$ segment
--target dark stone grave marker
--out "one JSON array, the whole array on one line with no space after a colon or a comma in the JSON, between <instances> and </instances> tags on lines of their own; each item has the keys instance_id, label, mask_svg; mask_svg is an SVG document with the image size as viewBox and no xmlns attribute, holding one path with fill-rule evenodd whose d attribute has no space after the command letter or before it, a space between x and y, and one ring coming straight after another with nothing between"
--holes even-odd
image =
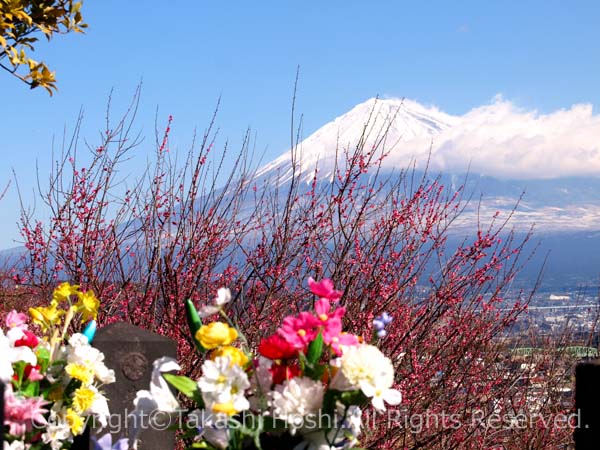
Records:
<instances>
[{"instance_id":1,"label":"dark stone grave marker","mask_svg":"<svg viewBox=\"0 0 600 450\"><path fill-rule=\"evenodd\" d=\"M152 371L152 364L154 360L164 356L176 358L177 352L177 344L172 340L124 322L118 322L99 329L93 342L94 346L104 353L106 366L115 371L116 382L102 387L108 399L111 418L107 429L101 433L110 431L113 436L113 444L118 438L127 437L126 423L128 424L127 415L133 411L133 401L138 390L149 390ZM142 430L138 437L140 441L139 449L147 450L173 450L175 443L175 433L171 431L148 428Z\"/></svg>"},{"instance_id":2,"label":"dark stone grave marker","mask_svg":"<svg viewBox=\"0 0 600 450\"><path fill-rule=\"evenodd\" d=\"M1 381L0 384L0 426L4 427L4 385ZM0 449L4 449L3 442L3 433L0 433Z\"/></svg>"},{"instance_id":3,"label":"dark stone grave marker","mask_svg":"<svg viewBox=\"0 0 600 450\"><path fill-rule=\"evenodd\" d=\"M600 443L600 360L587 361L576 365L575 411L578 419L574 433L575 446L576 450L598 450Z\"/></svg>"}]
</instances>

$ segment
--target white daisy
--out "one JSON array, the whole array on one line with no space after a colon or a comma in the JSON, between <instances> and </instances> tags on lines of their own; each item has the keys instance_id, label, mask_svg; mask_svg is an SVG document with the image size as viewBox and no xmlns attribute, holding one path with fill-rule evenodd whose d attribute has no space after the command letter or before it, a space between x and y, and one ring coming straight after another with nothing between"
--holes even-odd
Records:
<instances>
[{"instance_id":1,"label":"white daisy","mask_svg":"<svg viewBox=\"0 0 600 450\"><path fill-rule=\"evenodd\" d=\"M213 360L206 360L202 367L203 374L197 383L202 393L203 399L207 408L211 409L217 404L230 404L233 409L237 412L243 411L249 409L249 403L244 394L246 390L250 387L250 383L246 374L242 368L236 364L231 364L231 359L227 356L218 357Z\"/></svg>"}]
</instances>

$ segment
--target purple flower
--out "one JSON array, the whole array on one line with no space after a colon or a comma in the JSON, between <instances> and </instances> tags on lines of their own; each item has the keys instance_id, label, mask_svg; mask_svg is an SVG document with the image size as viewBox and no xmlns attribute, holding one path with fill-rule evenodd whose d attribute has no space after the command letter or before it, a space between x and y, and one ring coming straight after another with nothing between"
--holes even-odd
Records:
<instances>
[{"instance_id":1,"label":"purple flower","mask_svg":"<svg viewBox=\"0 0 600 450\"><path fill-rule=\"evenodd\" d=\"M129 450L129 439L125 438L119 439L113 446L112 441L112 437L110 433L107 433L98 439L93 438L95 446L94 445L94 450Z\"/></svg>"},{"instance_id":2,"label":"purple flower","mask_svg":"<svg viewBox=\"0 0 600 450\"><path fill-rule=\"evenodd\" d=\"M378 338L382 338L386 336L387 333L385 329L387 325L388 325L394 320L387 312L383 312L380 316L376 317L373 321L373 325L375 329L375 333Z\"/></svg>"}]
</instances>

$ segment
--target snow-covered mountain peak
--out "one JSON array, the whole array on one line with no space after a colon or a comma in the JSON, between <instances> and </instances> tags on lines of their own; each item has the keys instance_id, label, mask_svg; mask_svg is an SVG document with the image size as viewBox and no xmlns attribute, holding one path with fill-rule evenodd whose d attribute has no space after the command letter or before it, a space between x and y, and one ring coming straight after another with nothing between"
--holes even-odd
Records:
<instances>
[{"instance_id":1,"label":"snow-covered mountain peak","mask_svg":"<svg viewBox=\"0 0 600 450\"><path fill-rule=\"evenodd\" d=\"M383 139L383 143L378 150L394 151L394 146L401 142L405 143L416 140L420 143L424 140L428 142L440 133L456 125L461 119L444 113L433 107L426 107L412 100L400 99L382 99L372 98L356 106L319 129L299 144L297 151L303 179L308 182L312 178L315 167L319 168L320 177L332 178L336 160L346 151L353 151L355 146L364 138L366 142L365 149L371 149L375 143ZM280 183L288 182L292 175L292 152L288 151L270 163L258 170L257 177L275 175ZM408 159L414 155L406 155Z\"/></svg>"},{"instance_id":2,"label":"snow-covered mountain peak","mask_svg":"<svg viewBox=\"0 0 600 450\"><path fill-rule=\"evenodd\" d=\"M343 161L345 151L353 152L357 145L369 152L376 142L377 149L388 154L383 162L384 167L394 169L411 167L414 162L419 169L427 166L433 172L462 174L466 172L505 179L536 180L572 177L600 177L600 115L594 113L591 105L581 104L548 113L522 109L497 95L490 103L473 109L460 116L449 115L432 106L425 106L415 101L404 99L369 99L320 128L298 145L296 156L304 181L311 181L316 166L321 180L331 179L334 175L335 163ZM292 177L292 152L288 151L258 171L258 176L284 183Z\"/></svg>"}]
</instances>

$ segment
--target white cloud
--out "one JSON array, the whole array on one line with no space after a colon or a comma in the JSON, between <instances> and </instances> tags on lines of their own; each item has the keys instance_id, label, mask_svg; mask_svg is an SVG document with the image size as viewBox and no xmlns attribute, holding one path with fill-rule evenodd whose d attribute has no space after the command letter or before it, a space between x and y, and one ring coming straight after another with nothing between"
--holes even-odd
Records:
<instances>
[{"instance_id":1,"label":"white cloud","mask_svg":"<svg viewBox=\"0 0 600 450\"><path fill-rule=\"evenodd\" d=\"M568 109L545 114L519 108L512 103L497 96L491 104L476 108L459 117L448 127L435 136L420 135L401 141L391 154L390 163L397 165L409 156L416 157L418 162L422 161L423 149L427 149L433 138L431 167L436 170L449 171L464 171L470 166L471 172L506 178L533 178L540 179L573 176L600 176L600 115L594 115L591 104L577 104ZM435 109L427 109L433 113Z\"/></svg>"},{"instance_id":2,"label":"white cloud","mask_svg":"<svg viewBox=\"0 0 600 450\"><path fill-rule=\"evenodd\" d=\"M489 104L475 108L461 116L451 116L433 106L424 106L414 101L390 98L380 100L370 99L325 125L304 140L300 145L302 166L307 182L311 181L315 165L319 167L321 176L332 177L337 149L351 149L360 141L367 121L371 121L367 129L369 133L365 147L369 149L382 134L382 130L387 130L385 150L390 154L384 161L384 166L396 168L411 167L414 162L422 168L430 157L429 168L435 171L481 174L503 178L528 179L547 179L574 176L600 176L600 115L594 115L592 105L581 104L546 114L521 108L498 95ZM259 176L276 170L282 176L281 183L291 178L290 152L285 153L259 170Z\"/></svg>"}]
</instances>

